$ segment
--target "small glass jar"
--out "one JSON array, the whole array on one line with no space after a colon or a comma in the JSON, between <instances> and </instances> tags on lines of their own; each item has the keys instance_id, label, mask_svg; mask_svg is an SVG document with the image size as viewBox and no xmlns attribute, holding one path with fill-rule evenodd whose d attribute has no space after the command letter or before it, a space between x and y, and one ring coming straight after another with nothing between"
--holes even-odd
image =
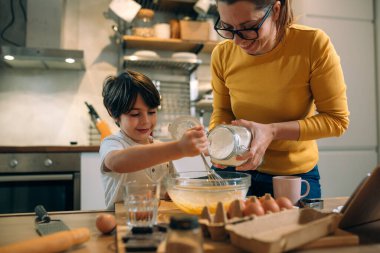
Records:
<instances>
[{"instance_id":1,"label":"small glass jar","mask_svg":"<svg viewBox=\"0 0 380 253\"><path fill-rule=\"evenodd\" d=\"M210 131L208 135L209 147L209 152L212 163L229 166L239 166L247 161L240 161L236 160L236 156L240 155L249 150L250 144L252 139L252 135L250 130L244 127L240 126L230 125L226 125L222 124L217 126Z\"/></svg>"},{"instance_id":2,"label":"small glass jar","mask_svg":"<svg viewBox=\"0 0 380 253\"><path fill-rule=\"evenodd\" d=\"M140 10L137 14L133 27L132 32L133 35L143 37L153 37L154 35L153 20L154 15L154 11L150 9L140 9Z\"/></svg>"},{"instance_id":3,"label":"small glass jar","mask_svg":"<svg viewBox=\"0 0 380 253\"><path fill-rule=\"evenodd\" d=\"M168 234L166 244L166 253L176 253L180 252L185 253L203 253L203 239L201 230L198 221L198 217L193 215L178 215L170 217L169 233Z\"/></svg>"}]
</instances>

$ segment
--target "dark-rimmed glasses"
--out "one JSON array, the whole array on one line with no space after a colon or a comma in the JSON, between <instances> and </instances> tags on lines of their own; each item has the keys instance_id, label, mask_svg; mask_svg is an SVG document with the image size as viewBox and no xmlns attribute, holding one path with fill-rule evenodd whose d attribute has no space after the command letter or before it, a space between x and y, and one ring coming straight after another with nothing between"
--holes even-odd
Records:
<instances>
[{"instance_id":1,"label":"dark-rimmed glasses","mask_svg":"<svg viewBox=\"0 0 380 253\"><path fill-rule=\"evenodd\" d=\"M273 7L273 5L271 5L266 12L264 16L260 22L256 27L241 29L229 29L220 27L220 18L219 16L214 26L215 31L222 37L226 39L234 39L235 34L237 34L241 39L250 40L255 40L259 37L259 33L258 32L261 27L269 15Z\"/></svg>"}]
</instances>

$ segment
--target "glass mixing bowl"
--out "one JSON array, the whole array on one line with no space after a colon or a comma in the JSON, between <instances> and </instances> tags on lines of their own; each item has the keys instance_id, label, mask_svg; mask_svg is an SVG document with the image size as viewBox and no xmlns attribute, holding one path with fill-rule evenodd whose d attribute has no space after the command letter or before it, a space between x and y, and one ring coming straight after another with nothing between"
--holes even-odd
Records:
<instances>
[{"instance_id":1,"label":"glass mixing bowl","mask_svg":"<svg viewBox=\"0 0 380 253\"><path fill-rule=\"evenodd\" d=\"M248 189L251 184L251 177L249 174L238 172L229 172L225 171L221 172L217 172L223 179L222 183L215 182L214 180L210 181L207 176L207 171L189 171L187 172L180 172L168 175L165 179L165 183L167 188L168 193L173 202L183 211L186 213L200 215L204 206L208 206L211 213L215 213L217 204L218 202L222 202L226 209L231 202L236 199L245 199Z\"/></svg>"}]
</instances>

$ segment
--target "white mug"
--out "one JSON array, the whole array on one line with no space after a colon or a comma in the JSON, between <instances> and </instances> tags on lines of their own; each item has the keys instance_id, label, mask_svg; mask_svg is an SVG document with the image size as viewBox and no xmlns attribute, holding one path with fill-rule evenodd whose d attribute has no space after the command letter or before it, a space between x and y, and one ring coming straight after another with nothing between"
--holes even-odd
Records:
<instances>
[{"instance_id":1,"label":"white mug","mask_svg":"<svg viewBox=\"0 0 380 253\"><path fill-rule=\"evenodd\" d=\"M197 13L201 15L203 14L203 15L207 14L208 11L210 7L210 0L198 0L194 6L193 8Z\"/></svg>"},{"instance_id":2,"label":"white mug","mask_svg":"<svg viewBox=\"0 0 380 253\"><path fill-rule=\"evenodd\" d=\"M141 8L141 5L136 2L132 0L112 0L112 1L109 6L110 9L118 16L124 20L129 23L134 19L138 12Z\"/></svg>"},{"instance_id":3,"label":"white mug","mask_svg":"<svg viewBox=\"0 0 380 253\"><path fill-rule=\"evenodd\" d=\"M286 197L290 199L294 206L295 205L296 205L299 200L304 197L308 195L310 190L310 185L308 181L301 179L301 177L295 176L277 176L273 177L273 183L274 197L277 198L282 197ZM301 185L302 183L306 184L306 192L303 194L301 194Z\"/></svg>"},{"instance_id":4,"label":"white mug","mask_svg":"<svg viewBox=\"0 0 380 253\"><path fill-rule=\"evenodd\" d=\"M158 23L154 25L154 31L155 37L159 38L168 39L170 38L170 25L167 23Z\"/></svg>"}]
</instances>

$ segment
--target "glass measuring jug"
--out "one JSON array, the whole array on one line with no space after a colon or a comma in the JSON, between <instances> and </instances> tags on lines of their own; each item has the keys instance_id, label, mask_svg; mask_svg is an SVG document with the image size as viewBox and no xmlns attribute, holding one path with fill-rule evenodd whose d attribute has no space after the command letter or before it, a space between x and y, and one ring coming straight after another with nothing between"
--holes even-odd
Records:
<instances>
[{"instance_id":1,"label":"glass measuring jug","mask_svg":"<svg viewBox=\"0 0 380 253\"><path fill-rule=\"evenodd\" d=\"M211 160L214 164L224 165L229 166L238 166L246 162L246 161L235 160L237 156L240 155L249 150L250 144L252 139L252 135L250 130L242 126L228 125L221 124L217 126L210 131L208 135L209 145L209 152Z\"/></svg>"}]
</instances>

